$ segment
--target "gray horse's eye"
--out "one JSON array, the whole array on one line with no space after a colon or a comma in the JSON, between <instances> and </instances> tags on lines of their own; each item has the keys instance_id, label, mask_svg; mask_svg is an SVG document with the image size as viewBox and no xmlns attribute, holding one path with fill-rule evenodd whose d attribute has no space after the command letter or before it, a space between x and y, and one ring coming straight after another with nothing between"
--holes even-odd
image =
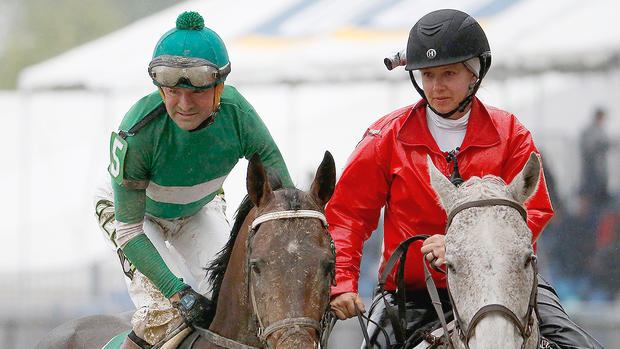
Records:
<instances>
[{"instance_id":1,"label":"gray horse's eye","mask_svg":"<svg viewBox=\"0 0 620 349\"><path fill-rule=\"evenodd\" d=\"M527 253L524 259L524 266L525 268L533 262L531 261L534 261L536 257L533 253Z\"/></svg>"},{"instance_id":2,"label":"gray horse's eye","mask_svg":"<svg viewBox=\"0 0 620 349\"><path fill-rule=\"evenodd\" d=\"M446 269L450 272L456 272L456 270L451 258L450 257L449 255L446 255L445 259L445 263Z\"/></svg>"}]
</instances>

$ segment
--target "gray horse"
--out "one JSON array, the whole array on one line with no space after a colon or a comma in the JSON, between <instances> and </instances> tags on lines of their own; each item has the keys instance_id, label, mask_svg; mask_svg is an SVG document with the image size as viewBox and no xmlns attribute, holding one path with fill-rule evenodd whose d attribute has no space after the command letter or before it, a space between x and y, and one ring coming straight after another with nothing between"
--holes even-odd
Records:
<instances>
[{"instance_id":1,"label":"gray horse","mask_svg":"<svg viewBox=\"0 0 620 349\"><path fill-rule=\"evenodd\" d=\"M508 185L499 177L488 175L482 178L472 177L457 188L428 160L431 183L448 215L448 223L445 240L448 275L448 284L457 321L460 331L453 331L452 340L456 348L482 348L527 349L536 348L539 334L536 316L533 310L533 303L536 287L536 266L531 232L527 224L527 214L522 205L537 188L541 167L538 157L533 152L521 172Z\"/></svg>"}]
</instances>

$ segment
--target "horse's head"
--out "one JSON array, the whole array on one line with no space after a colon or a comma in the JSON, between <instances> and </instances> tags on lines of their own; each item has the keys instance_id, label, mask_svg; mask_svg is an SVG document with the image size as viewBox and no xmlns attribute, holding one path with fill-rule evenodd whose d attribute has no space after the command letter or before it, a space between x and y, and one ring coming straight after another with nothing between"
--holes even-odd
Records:
<instances>
[{"instance_id":1,"label":"horse's head","mask_svg":"<svg viewBox=\"0 0 620 349\"><path fill-rule=\"evenodd\" d=\"M536 285L536 262L531 240L532 236L527 224L527 214L522 205L537 188L541 169L537 155L532 153L521 172L507 186L501 178L493 176L473 177L457 188L428 160L431 183L448 215L448 223L445 240L446 246L446 264L448 272L448 284L460 334L452 336L456 346L463 348L534 348L538 337L538 329L533 308Z\"/></svg>"},{"instance_id":2,"label":"horse's head","mask_svg":"<svg viewBox=\"0 0 620 349\"><path fill-rule=\"evenodd\" d=\"M335 184L335 165L330 153L326 152L309 191L305 192L294 188L288 188L272 191L261 161L256 155L250 160L247 177L248 195L256 207L255 219L250 228L247 243L248 282L250 302L259 323L260 331L259 336L270 348L314 348L319 339L320 323L329 301L330 285L334 277L335 255L333 244L323 213L325 205L333 193Z\"/></svg>"}]
</instances>

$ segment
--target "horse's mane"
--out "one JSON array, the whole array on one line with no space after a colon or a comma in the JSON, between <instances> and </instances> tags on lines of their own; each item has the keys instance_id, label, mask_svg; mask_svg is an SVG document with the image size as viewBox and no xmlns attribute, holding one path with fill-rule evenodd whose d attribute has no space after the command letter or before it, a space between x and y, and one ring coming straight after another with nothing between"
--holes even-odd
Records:
<instances>
[{"instance_id":1,"label":"horse's mane","mask_svg":"<svg viewBox=\"0 0 620 349\"><path fill-rule=\"evenodd\" d=\"M246 217L254 206L248 195L246 195L234 215L235 221L230 234L229 240L216 257L206 268L208 274L208 278L211 284L212 299L216 305L217 301L226 269L229 262L236 239ZM267 174L268 180L271 187L274 191L282 188L282 181L279 175L274 171L269 171L268 169ZM213 314L211 315L215 315L215 308L212 308Z\"/></svg>"}]
</instances>

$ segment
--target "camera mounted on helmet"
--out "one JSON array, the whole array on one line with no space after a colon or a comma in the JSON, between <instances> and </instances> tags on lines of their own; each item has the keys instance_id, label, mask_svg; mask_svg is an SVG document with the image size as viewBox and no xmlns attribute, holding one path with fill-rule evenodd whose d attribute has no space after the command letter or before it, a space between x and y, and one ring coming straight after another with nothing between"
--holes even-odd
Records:
<instances>
[{"instance_id":1,"label":"camera mounted on helmet","mask_svg":"<svg viewBox=\"0 0 620 349\"><path fill-rule=\"evenodd\" d=\"M462 112L473 99L479 87L482 80L488 71L491 63L491 55L489 43L483 30L476 20L464 12L451 9L443 9L428 13L419 20L412 28L409 34L407 45L407 49L399 52L390 57L384 59L385 66L390 70L397 66L404 65L409 74L415 88L424 100L428 101L423 90L416 81L413 71L423 69L459 63L463 63L471 70L479 67L479 71L473 71L477 79L470 92L459 104L457 108L447 113L438 113L429 103L429 106L436 114L446 118L457 112ZM471 61L478 58L479 64Z\"/></svg>"},{"instance_id":2,"label":"camera mounted on helmet","mask_svg":"<svg viewBox=\"0 0 620 349\"><path fill-rule=\"evenodd\" d=\"M161 37L154 50L153 58L148 67L148 72L155 85L159 87L180 87L203 90L224 82L231 69L230 63L225 45L219 36L212 30L204 26L204 18L196 12L185 12L177 17L176 27L170 30Z\"/></svg>"}]
</instances>

